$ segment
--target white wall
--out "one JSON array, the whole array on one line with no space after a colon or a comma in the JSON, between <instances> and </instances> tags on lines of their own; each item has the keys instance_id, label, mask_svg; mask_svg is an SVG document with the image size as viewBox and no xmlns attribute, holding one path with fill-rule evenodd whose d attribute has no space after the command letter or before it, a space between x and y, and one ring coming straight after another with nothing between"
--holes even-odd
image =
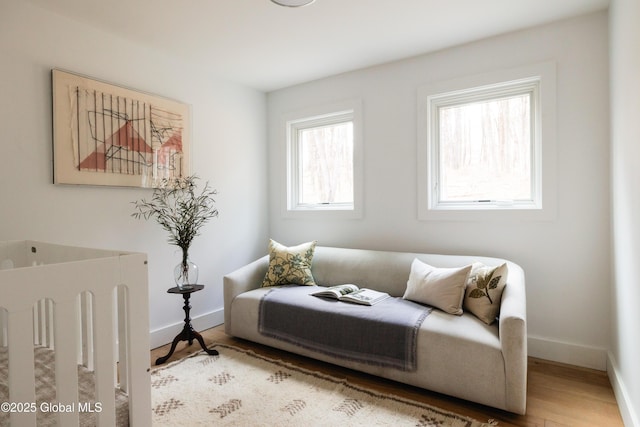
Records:
<instances>
[{"instance_id":1,"label":"white wall","mask_svg":"<svg viewBox=\"0 0 640 427\"><path fill-rule=\"evenodd\" d=\"M604 369L606 365L606 350L609 346L610 316L609 200L608 41L607 13L599 13L490 39L422 56L345 74L273 92L268 95L270 176L270 231L273 238L287 244L316 239L321 245L425 252L474 254L504 257L522 265L527 275L530 355ZM553 221L505 222L418 221L416 199L416 99L418 87L429 83L545 61L557 61L557 216ZM284 219L281 214L285 185L281 171L285 166L285 143L278 128L283 113L350 98L362 98L364 122L364 217L360 220L322 220Z\"/></svg>"},{"instance_id":2,"label":"white wall","mask_svg":"<svg viewBox=\"0 0 640 427\"><path fill-rule=\"evenodd\" d=\"M183 324L182 298L166 294L166 289L174 285L172 271L179 258L173 247L167 244L165 233L155 222L138 221L130 217L133 200L152 195L150 190L138 189L74 186L57 186L52 184L52 138L50 69L57 67L121 85L179 100L192 105L193 171L219 191L217 199L220 216L205 227L203 234L195 240L191 253L193 260L202 268L200 279L208 288L192 297L192 316L201 319L194 325L199 328L222 322L222 275L265 253L262 243L267 239L266 194L266 98L263 93L227 82L208 74L197 65L188 63L15 0L3 0L0 5L0 240L31 239L67 244L147 252L149 257L151 345L159 345L172 340Z\"/></svg>"},{"instance_id":3,"label":"white wall","mask_svg":"<svg viewBox=\"0 0 640 427\"><path fill-rule=\"evenodd\" d=\"M612 340L609 372L626 426L640 426L640 324L640 282L638 272L638 261L640 254L640 123L638 117L640 106L640 28L637 24L640 19L640 4L634 0L613 0L610 12L611 52L611 140L613 263L614 284L612 296Z\"/></svg>"}]
</instances>

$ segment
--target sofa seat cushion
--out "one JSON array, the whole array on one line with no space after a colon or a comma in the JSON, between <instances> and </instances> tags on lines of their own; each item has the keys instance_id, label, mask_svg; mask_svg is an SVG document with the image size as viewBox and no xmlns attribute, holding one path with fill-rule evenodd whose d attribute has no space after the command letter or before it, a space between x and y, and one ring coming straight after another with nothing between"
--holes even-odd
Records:
<instances>
[{"instance_id":1,"label":"sofa seat cushion","mask_svg":"<svg viewBox=\"0 0 640 427\"><path fill-rule=\"evenodd\" d=\"M420 329L428 331L435 335L443 335L459 341L468 342L470 346L488 346L500 352L500 342L497 324L486 325L474 316L466 313L461 316L452 315L438 311L434 311L423 321ZM231 306L233 322L232 336L236 334L236 328L243 331L254 330L258 335L259 313L260 301L272 288L258 288L238 295L233 301Z\"/></svg>"},{"instance_id":2,"label":"sofa seat cushion","mask_svg":"<svg viewBox=\"0 0 640 427\"><path fill-rule=\"evenodd\" d=\"M478 400L478 395L483 396L481 403L491 405L498 401L505 402L505 389L501 387L491 387L491 384L503 384L505 380L505 369L503 356L501 350L497 324L487 325L468 312L458 316L435 310L423 321L418 333L417 368L415 372L408 372L339 359L335 357L300 347L295 344L264 336L258 331L260 301L270 288L258 288L238 295L233 299L230 309L231 324L228 333L235 336L349 368L424 388L431 389L465 399Z\"/></svg>"},{"instance_id":3,"label":"sofa seat cushion","mask_svg":"<svg viewBox=\"0 0 640 427\"><path fill-rule=\"evenodd\" d=\"M457 316L434 310L423 323L418 340L419 351L424 353L418 362L423 364L428 381L428 388L465 399L478 401L479 394L486 400L478 403L492 404L490 402L502 401L506 399L504 388L494 386L505 382L505 365L500 343L498 328L496 324L488 326L470 313Z\"/></svg>"}]
</instances>

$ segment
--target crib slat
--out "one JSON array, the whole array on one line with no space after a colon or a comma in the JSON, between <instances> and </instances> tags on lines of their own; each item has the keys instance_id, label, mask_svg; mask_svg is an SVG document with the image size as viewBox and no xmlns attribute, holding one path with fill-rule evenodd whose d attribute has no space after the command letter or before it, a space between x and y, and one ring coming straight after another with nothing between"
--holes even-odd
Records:
<instances>
[{"instance_id":1,"label":"crib slat","mask_svg":"<svg viewBox=\"0 0 640 427\"><path fill-rule=\"evenodd\" d=\"M48 317L46 311L46 301L41 299L37 302L38 322L38 331L37 344L43 346L48 347L47 336L47 323Z\"/></svg>"},{"instance_id":2,"label":"crib slat","mask_svg":"<svg viewBox=\"0 0 640 427\"><path fill-rule=\"evenodd\" d=\"M54 324L53 301L48 298L45 302L46 326L46 344L50 349L55 350L55 346L54 331L53 326Z\"/></svg>"},{"instance_id":3,"label":"crib slat","mask_svg":"<svg viewBox=\"0 0 640 427\"><path fill-rule=\"evenodd\" d=\"M78 372L75 354L77 344L76 327L76 299L71 299L56 303L53 311L55 320L54 324L55 342L65 344L56 346L55 361L55 378L57 390L57 401L63 404L76 404L76 410L69 412L63 412L59 413L58 425L63 426L77 426L79 423L78 401L79 403L78 388Z\"/></svg>"},{"instance_id":4,"label":"crib slat","mask_svg":"<svg viewBox=\"0 0 640 427\"><path fill-rule=\"evenodd\" d=\"M33 329L34 345L41 345L40 338L40 301L38 301L35 305L33 309Z\"/></svg>"},{"instance_id":5,"label":"crib slat","mask_svg":"<svg viewBox=\"0 0 640 427\"><path fill-rule=\"evenodd\" d=\"M95 356L95 366L100 367L95 371L96 383L96 402L102 403L102 411L98 413L98 426L111 426L115 425L115 394L114 392L115 378L114 370L109 367L114 366L113 344L114 340L113 325L113 297L112 293L96 293L93 298L94 303L92 308L94 321L95 331L99 331L99 333L94 333Z\"/></svg>"},{"instance_id":6,"label":"crib slat","mask_svg":"<svg viewBox=\"0 0 640 427\"><path fill-rule=\"evenodd\" d=\"M92 295L88 292L83 292L80 297L81 302L80 307L81 329L82 337L81 341L82 345L81 349L82 353L82 358L81 363L90 370L94 370L94 335L92 307Z\"/></svg>"},{"instance_id":7,"label":"crib slat","mask_svg":"<svg viewBox=\"0 0 640 427\"><path fill-rule=\"evenodd\" d=\"M118 369L120 374L119 377L119 387L126 393L129 389L128 385L129 381L129 370L128 355L127 357L129 337L127 332L129 320L127 314L128 300L126 287L122 286L117 286L117 314L118 336L118 359L119 365Z\"/></svg>"},{"instance_id":8,"label":"crib slat","mask_svg":"<svg viewBox=\"0 0 640 427\"><path fill-rule=\"evenodd\" d=\"M76 334L79 338L76 342L76 358L77 364L85 366L83 364L82 338L83 334L82 322L81 311L81 301L82 297L81 293L76 295L76 305L77 309L76 312L75 328Z\"/></svg>"},{"instance_id":9,"label":"crib slat","mask_svg":"<svg viewBox=\"0 0 640 427\"><path fill-rule=\"evenodd\" d=\"M138 255L121 259L121 283L127 286L127 298L129 303L126 307L128 324L127 345L127 355L129 362L129 382L128 386L130 422L132 426L144 426L151 425L151 407L150 362L149 357L138 357L142 354L148 354L150 346L149 339L149 318L147 309L141 311L135 302L148 301L147 268L140 268L141 264L146 266L147 260L145 255Z\"/></svg>"},{"instance_id":10,"label":"crib slat","mask_svg":"<svg viewBox=\"0 0 640 427\"><path fill-rule=\"evenodd\" d=\"M0 308L0 346L5 348L8 344L7 333L7 324L8 322L6 309L2 308Z\"/></svg>"},{"instance_id":11,"label":"crib slat","mask_svg":"<svg viewBox=\"0 0 640 427\"><path fill-rule=\"evenodd\" d=\"M9 402L35 403L35 376L32 328L33 316L31 309L25 309L8 313L8 338L9 346L8 350L9 364ZM11 426L36 426L36 412L11 412L10 417Z\"/></svg>"}]
</instances>

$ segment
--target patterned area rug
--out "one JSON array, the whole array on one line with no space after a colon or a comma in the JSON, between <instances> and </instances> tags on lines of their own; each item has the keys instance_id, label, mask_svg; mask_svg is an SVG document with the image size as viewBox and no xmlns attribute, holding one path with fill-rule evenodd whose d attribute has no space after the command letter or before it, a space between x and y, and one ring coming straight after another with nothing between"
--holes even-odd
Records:
<instances>
[{"instance_id":1,"label":"patterned area rug","mask_svg":"<svg viewBox=\"0 0 640 427\"><path fill-rule=\"evenodd\" d=\"M202 352L165 366L154 369L151 374L153 419L155 426L206 426L210 425L243 426L418 426L485 427L495 424L487 424L421 403L355 386L344 380L301 368L282 361L270 359L236 347L218 344L211 347L219 351L220 356L209 356Z\"/></svg>"}]
</instances>

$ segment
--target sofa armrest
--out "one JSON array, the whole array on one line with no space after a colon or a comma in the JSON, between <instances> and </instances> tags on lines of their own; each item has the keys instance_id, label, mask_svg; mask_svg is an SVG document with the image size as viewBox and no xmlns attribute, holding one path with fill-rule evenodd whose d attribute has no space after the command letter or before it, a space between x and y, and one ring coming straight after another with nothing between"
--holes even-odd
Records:
<instances>
[{"instance_id":1,"label":"sofa armrest","mask_svg":"<svg viewBox=\"0 0 640 427\"><path fill-rule=\"evenodd\" d=\"M223 282L225 332L231 336L231 304L235 297L240 294L260 287L268 268L269 256L267 255L224 276Z\"/></svg>"},{"instance_id":2,"label":"sofa armrest","mask_svg":"<svg viewBox=\"0 0 640 427\"><path fill-rule=\"evenodd\" d=\"M499 327L500 341L505 364L507 409L515 413L524 414L526 410L527 370L527 338L525 281L523 269L516 264L508 263L509 273L508 281L503 293L500 312Z\"/></svg>"}]
</instances>

